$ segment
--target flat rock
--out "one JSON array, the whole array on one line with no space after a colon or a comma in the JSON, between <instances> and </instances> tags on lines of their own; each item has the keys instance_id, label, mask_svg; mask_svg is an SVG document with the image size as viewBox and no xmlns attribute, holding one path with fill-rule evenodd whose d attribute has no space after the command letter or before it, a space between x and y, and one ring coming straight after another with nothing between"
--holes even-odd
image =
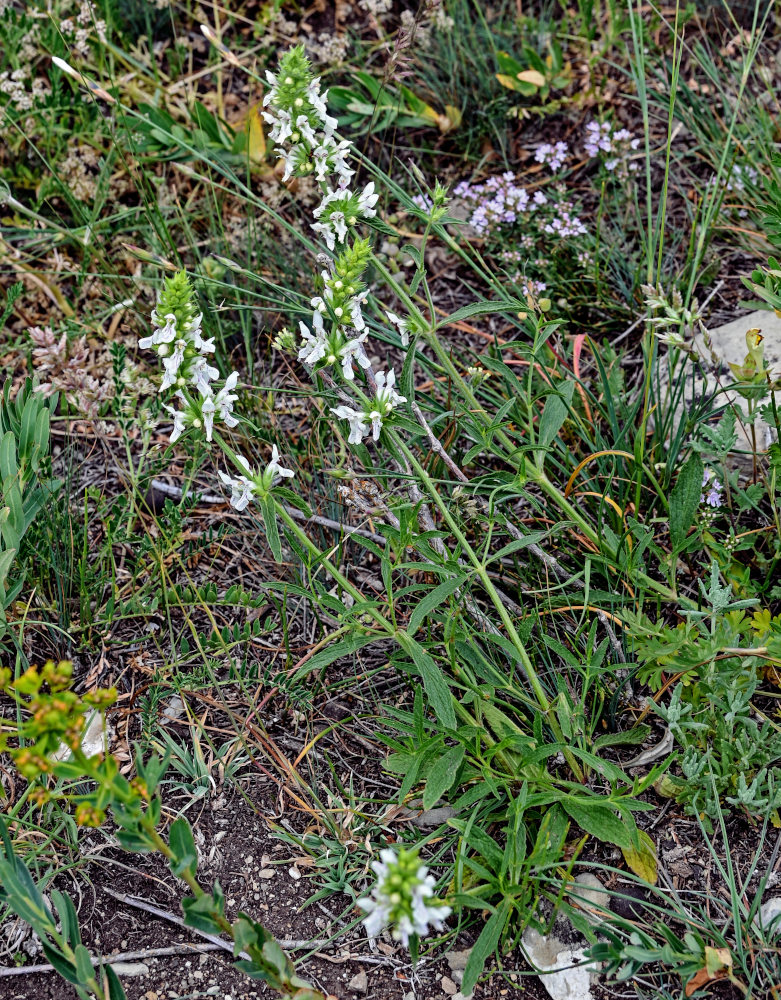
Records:
<instances>
[{"instance_id":1,"label":"flat rock","mask_svg":"<svg viewBox=\"0 0 781 1000\"><path fill-rule=\"evenodd\" d=\"M772 311L758 310L708 331L713 350L709 349L701 332L697 332L691 339L702 369L695 373L692 363L688 361L684 398L687 408L696 399L733 384L736 380L728 366L730 363L742 364L747 353L746 335L749 330L759 329L763 337L764 356L772 376L778 376L781 371L781 319ZM736 449L747 454L739 456L739 465L747 468L751 466L752 443L750 426L739 422L735 425L738 438ZM754 425L758 452L763 454L775 439L775 431L758 418ZM728 401L737 409L746 412L746 401L735 391L721 391L714 402L721 407ZM781 392L775 392L776 403L781 406ZM666 379L666 366L662 364L663 380Z\"/></svg>"},{"instance_id":2,"label":"flat rock","mask_svg":"<svg viewBox=\"0 0 781 1000\"><path fill-rule=\"evenodd\" d=\"M86 756L91 757L99 753L103 753L105 748L110 743L111 731L106 727L104 718L100 712L95 711L88 718L81 740L82 749ZM66 761L70 759L71 751L67 745L61 744L59 749L51 755L55 760Z\"/></svg>"},{"instance_id":3,"label":"flat rock","mask_svg":"<svg viewBox=\"0 0 781 1000\"><path fill-rule=\"evenodd\" d=\"M762 903L758 917L758 923L765 932L773 936L781 934L781 900L781 896L776 896L768 899Z\"/></svg>"},{"instance_id":4,"label":"flat rock","mask_svg":"<svg viewBox=\"0 0 781 1000\"><path fill-rule=\"evenodd\" d=\"M552 1000L593 1000L591 988L591 972L596 971L593 965L584 964L585 953L583 948L576 948L561 941L553 934L543 936L532 928L527 928L522 937L522 947L529 962L541 973L540 980Z\"/></svg>"}]
</instances>

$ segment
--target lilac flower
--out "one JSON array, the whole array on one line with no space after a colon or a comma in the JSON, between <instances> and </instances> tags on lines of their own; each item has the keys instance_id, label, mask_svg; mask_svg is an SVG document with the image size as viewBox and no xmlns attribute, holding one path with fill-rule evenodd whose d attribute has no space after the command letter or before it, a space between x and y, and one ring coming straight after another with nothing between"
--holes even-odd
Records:
<instances>
[{"instance_id":1,"label":"lilac flower","mask_svg":"<svg viewBox=\"0 0 781 1000\"><path fill-rule=\"evenodd\" d=\"M720 508L722 505L722 485L716 477L714 471L710 469L706 469L703 474L702 489L708 492L701 494L701 503L704 503L713 508Z\"/></svg>"},{"instance_id":2,"label":"lilac flower","mask_svg":"<svg viewBox=\"0 0 781 1000\"><path fill-rule=\"evenodd\" d=\"M541 144L537 149L535 153L535 161L548 166L553 173L557 172L565 162L569 152L567 142L559 141L554 144L548 143Z\"/></svg>"},{"instance_id":3,"label":"lilac flower","mask_svg":"<svg viewBox=\"0 0 781 1000\"><path fill-rule=\"evenodd\" d=\"M640 138L635 138L627 128L614 129L610 122L601 123L594 121L587 123L584 143L584 150L587 156L597 158L604 154L609 158L603 160L605 168L610 172L615 172L619 176L624 177L638 169L638 163L630 160L630 154L639 148Z\"/></svg>"}]
</instances>

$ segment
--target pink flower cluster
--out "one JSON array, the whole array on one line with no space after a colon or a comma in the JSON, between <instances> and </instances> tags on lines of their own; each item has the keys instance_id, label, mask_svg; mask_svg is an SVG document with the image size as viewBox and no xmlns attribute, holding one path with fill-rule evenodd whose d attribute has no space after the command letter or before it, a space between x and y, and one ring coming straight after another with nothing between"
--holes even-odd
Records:
<instances>
[{"instance_id":1,"label":"pink flower cluster","mask_svg":"<svg viewBox=\"0 0 781 1000\"><path fill-rule=\"evenodd\" d=\"M625 175L638 169L638 163L629 160L630 153L639 149L640 139L633 137L632 133L625 128L615 129L610 122L591 121L586 126L586 136L584 142L584 150L587 156L603 158L605 169L611 172L616 172L620 175Z\"/></svg>"},{"instance_id":2,"label":"pink flower cluster","mask_svg":"<svg viewBox=\"0 0 781 1000\"><path fill-rule=\"evenodd\" d=\"M563 141L559 141L554 144L548 143L544 143L537 147L534 158L536 162L547 165L554 174L559 170L566 160L569 150L567 143Z\"/></svg>"},{"instance_id":3,"label":"pink flower cluster","mask_svg":"<svg viewBox=\"0 0 781 1000\"><path fill-rule=\"evenodd\" d=\"M564 200L560 201L550 199L539 190L530 195L526 189L517 183L515 175L509 171L490 178L483 183L474 184L464 181L455 186L453 196L462 199L472 209L467 222L484 238L501 226L523 223L531 226L538 232L563 238L584 235L588 232L575 213L572 204Z\"/></svg>"}]
</instances>

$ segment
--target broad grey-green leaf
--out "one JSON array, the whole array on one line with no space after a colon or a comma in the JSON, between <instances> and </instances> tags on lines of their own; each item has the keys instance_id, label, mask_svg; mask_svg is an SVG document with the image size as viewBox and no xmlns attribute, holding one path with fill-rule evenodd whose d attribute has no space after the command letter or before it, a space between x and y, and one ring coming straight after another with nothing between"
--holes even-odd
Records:
<instances>
[{"instance_id":1,"label":"broad grey-green leaf","mask_svg":"<svg viewBox=\"0 0 781 1000\"><path fill-rule=\"evenodd\" d=\"M671 540L674 549L679 550L683 544L696 516L702 493L702 484L704 469L702 460L699 454L693 453L680 471L677 481L670 495L669 523Z\"/></svg>"},{"instance_id":2,"label":"broad grey-green leaf","mask_svg":"<svg viewBox=\"0 0 781 1000\"><path fill-rule=\"evenodd\" d=\"M423 794L423 808L427 810L432 808L453 785L465 755L465 750L463 746L458 746L450 749L438 759L430 771Z\"/></svg>"},{"instance_id":3,"label":"broad grey-green leaf","mask_svg":"<svg viewBox=\"0 0 781 1000\"><path fill-rule=\"evenodd\" d=\"M449 596L462 586L466 579L466 573L444 581L426 595L416 606L410 617L407 632L410 636L414 635L427 615L445 602Z\"/></svg>"},{"instance_id":4,"label":"broad grey-green leaf","mask_svg":"<svg viewBox=\"0 0 781 1000\"><path fill-rule=\"evenodd\" d=\"M509 898L505 897L484 926L468 958L461 987L462 993L466 996L471 995L488 959L497 946L509 914L510 902Z\"/></svg>"},{"instance_id":5,"label":"broad grey-green leaf","mask_svg":"<svg viewBox=\"0 0 781 1000\"><path fill-rule=\"evenodd\" d=\"M411 657L420 674L430 707L442 725L449 729L456 729L456 721L451 692L443 672L431 656L422 646L409 636L402 634L398 637L399 644Z\"/></svg>"}]
</instances>

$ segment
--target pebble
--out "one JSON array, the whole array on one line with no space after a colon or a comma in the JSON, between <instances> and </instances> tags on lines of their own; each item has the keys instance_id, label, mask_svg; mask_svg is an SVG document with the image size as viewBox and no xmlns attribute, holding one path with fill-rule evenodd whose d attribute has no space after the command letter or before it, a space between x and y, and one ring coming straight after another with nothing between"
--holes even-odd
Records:
<instances>
[{"instance_id":1,"label":"pebble","mask_svg":"<svg viewBox=\"0 0 781 1000\"><path fill-rule=\"evenodd\" d=\"M597 925L604 921L606 912L610 910L610 896L599 879L592 872L582 872L574 877L574 884L568 895L571 901L583 914L590 924Z\"/></svg>"},{"instance_id":2,"label":"pebble","mask_svg":"<svg viewBox=\"0 0 781 1000\"><path fill-rule=\"evenodd\" d=\"M471 948L458 951L449 951L444 954L452 973L453 972L459 971L464 972L468 959L471 953Z\"/></svg>"},{"instance_id":3,"label":"pebble","mask_svg":"<svg viewBox=\"0 0 781 1000\"><path fill-rule=\"evenodd\" d=\"M348 988L351 992L365 994L368 992L368 981L366 972L362 969L359 970L348 983Z\"/></svg>"},{"instance_id":4,"label":"pebble","mask_svg":"<svg viewBox=\"0 0 781 1000\"><path fill-rule=\"evenodd\" d=\"M449 996L454 996L458 991L455 982L447 976L443 976L440 981L440 984L443 992Z\"/></svg>"},{"instance_id":5,"label":"pebble","mask_svg":"<svg viewBox=\"0 0 781 1000\"><path fill-rule=\"evenodd\" d=\"M111 964L114 971L118 976L133 977L148 976L150 971L148 965L140 962L117 962Z\"/></svg>"}]
</instances>

